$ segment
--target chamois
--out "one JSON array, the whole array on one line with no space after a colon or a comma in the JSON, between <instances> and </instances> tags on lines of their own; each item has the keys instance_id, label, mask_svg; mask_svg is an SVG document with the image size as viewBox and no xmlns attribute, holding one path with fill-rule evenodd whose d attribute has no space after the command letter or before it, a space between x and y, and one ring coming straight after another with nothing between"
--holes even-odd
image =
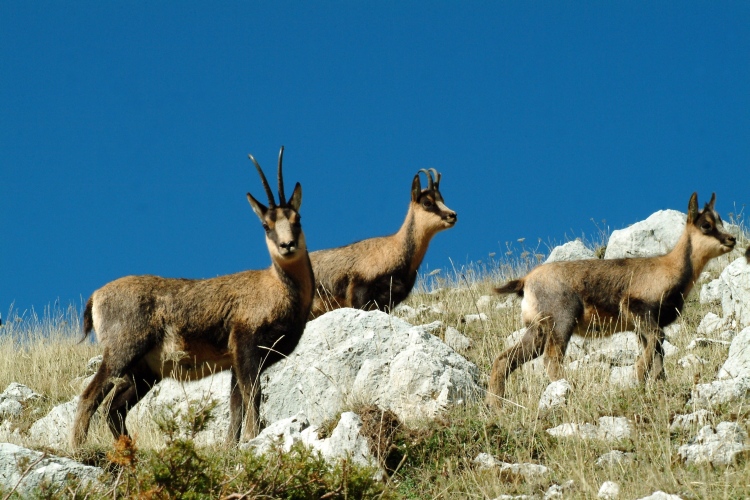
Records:
<instances>
[{"instance_id":1,"label":"chamois","mask_svg":"<svg viewBox=\"0 0 750 500\"><path fill-rule=\"evenodd\" d=\"M411 199L406 217L399 231L393 235L362 240L346 246L312 252L310 256L316 279L316 289L311 316L316 317L328 311L342 307L384 310L395 306L407 297L414 285L418 269L424 257L431 239L439 231L453 227L457 220L457 214L445 205L439 189L441 175L433 168L428 170L422 169L414 176L411 189ZM423 191L420 181L420 171L426 174L428 185Z\"/></svg>"},{"instance_id":2,"label":"chamois","mask_svg":"<svg viewBox=\"0 0 750 500\"><path fill-rule=\"evenodd\" d=\"M663 380L663 328L674 321L682 309L685 299L708 261L732 250L736 242L735 237L725 232L722 220L714 209L715 194L700 212L696 192L689 199L687 221L684 231L675 247L665 255L653 257L555 262L538 266L521 279L513 280L495 290L502 294L515 293L522 298L522 319L527 329L521 340L496 358L492 367L486 400L489 405L498 406L505 389L506 378L522 364L544 353L547 376L554 381L563 377L562 362L571 334L607 336L620 331L633 330L637 332L643 351L635 366L637 381L643 384L647 376Z\"/></svg>"},{"instance_id":3,"label":"chamois","mask_svg":"<svg viewBox=\"0 0 750 500\"><path fill-rule=\"evenodd\" d=\"M115 438L128 433L125 424L126 413L164 376L183 380L194 380L228 368L231 372L229 443L254 437L259 429L260 375L265 369L293 351L301 336L310 312L314 290L314 278L300 222L301 185L297 183L290 198L285 198L282 171L283 145L278 160L278 206L260 165L253 156L249 155L259 174L269 202L267 208L248 193L247 199L262 224L272 263L268 269L247 271L203 280L172 279L149 275L124 277L111 282L94 292L88 301L84 314L84 340L93 328L104 349L102 362L94 377L81 395L70 439L71 446L75 449L85 440L92 416L107 395L113 392L108 414L109 427Z\"/></svg>"},{"instance_id":4,"label":"chamois","mask_svg":"<svg viewBox=\"0 0 750 500\"><path fill-rule=\"evenodd\" d=\"M748 247L745 253L745 256L748 263L750 264L750 247Z\"/></svg>"}]
</instances>

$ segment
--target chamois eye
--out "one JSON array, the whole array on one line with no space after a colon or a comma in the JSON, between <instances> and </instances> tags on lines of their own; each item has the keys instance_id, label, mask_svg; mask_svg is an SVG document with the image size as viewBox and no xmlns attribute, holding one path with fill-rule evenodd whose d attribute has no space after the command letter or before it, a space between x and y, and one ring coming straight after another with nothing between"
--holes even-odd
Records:
<instances>
[{"instance_id":1,"label":"chamois eye","mask_svg":"<svg viewBox=\"0 0 750 500\"><path fill-rule=\"evenodd\" d=\"M432 201L428 199L424 199L422 203L423 207L427 209L431 208L433 205Z\"/></svg>"},{"instance_id":2,"label":"chamois eye","mask_svg":"<svg viewBox=\"0 0 750 500\"><path fill-rule=\"evenodd\" d=\"M268 224L267 223L263 223L262 226L264 230L268 232L269 230L270 232L270 228Z\"/></svg>"},{"instance_id":3,"label":"chamois eye","mask_svg":"<svg viewBox=\"0 0 750 500\"><path fill-rule=\"evenodd\" d=\"M701 226L701 228L705 231L709 231L712 229L712 225L708 222L704 222Z\"/></svg>"}]
</instances>

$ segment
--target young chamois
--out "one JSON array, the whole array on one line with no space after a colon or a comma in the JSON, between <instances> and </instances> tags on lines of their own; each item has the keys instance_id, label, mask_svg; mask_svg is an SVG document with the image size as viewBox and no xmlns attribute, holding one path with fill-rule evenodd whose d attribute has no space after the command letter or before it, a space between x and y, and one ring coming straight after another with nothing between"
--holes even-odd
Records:
<instances>
[{"instance_id":1,"label":"young chamois","mask_svg":"<svg viewBox=\"0 0 750 500\"><path fill-rule=\"evenodd\" d=\"M405 220L397 233L389 236L367 239L342 247L312 252L310 256L316 279L316 292L312 309L312 317L316 317L330 310L345 307L386 310L402 302L409 294L415 283L417 272L433 236L440 231L454 226L457 220L457 214L445 205L439 187L441 176L435 169L422 169L412 178L411 199ZM425 172L428 184L425 190L421 189L420 172Z\"/></svg>"},{"instance_id":2,"label":"young chamois","mask_svg":"<svg viewBox=\"0 0 750 500\"><path fill-rule=\"evenodd\" d=\"M84 338L94 329L103 348L103 360L93 379L81 395L70 439L71 447L76 448L85 441L91 417L108 394L113 392L108 412L108 425L115 438L128 433L125 423L127 413L163 376L192 381L228 368L231 372L229 443L255 436L259 429L260 373L294 350L302 334L310 312L314 290L314 278L300 222L301 186L297 183L289 200L285 198L282 174L283 146L279 152L278 169L279 205L275 203L273 194L257 161L249 155L261 178L269 203L267 208L248 193L246 198L261 221L272 262L270 268L200 280L172 279L146 275L120 278L95 291L88 301L84 314Z\"/></svg>"},{"instance_id":3,"label":"young chamois","mask_svg":"<svg viewBox=\"0 0 750 500\"><path fill-rule=\"evenodd\" d=\"M527 329L521 340L496 358L492 366L486 402L497 407L504 393L506 378L521 365L544 353L547 375L553 382L563 377L562 362L572 333L587 336L606 336L620 331L633 330L637 332L643 351L635 366L637 380L643 384L647 375L655 379L664 378L663 363L663 328L674 321L682 309L685 299L708 261L732 250L736 242L735 237L724 231L722 220L714 209L715 194L700 212L695 192L690 198L686 227L675 247L665 255L655 257L555 262L539 266L521 279L511 281L496 290L500 294L514 293L521 297L522 319Z\"/></svg>"}]
</instances>

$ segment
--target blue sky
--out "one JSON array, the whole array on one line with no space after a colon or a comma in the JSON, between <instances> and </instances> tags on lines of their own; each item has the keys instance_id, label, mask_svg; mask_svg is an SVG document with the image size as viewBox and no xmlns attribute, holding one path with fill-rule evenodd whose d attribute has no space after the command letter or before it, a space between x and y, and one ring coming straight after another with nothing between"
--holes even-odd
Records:
<instances>
[{"instance_id":1,"label":"blue sky","mask_svg":"<svg viewBox=\"0 0 750 500\"><path fill-rule=\"evenodd\" d=\"M78 304L104 283L129 273L202 278L267 266L270 262L260 225L244 197L247 190L262 198L263 191L246 153L251 153L272 173L280 144L285 146L286 184L303 183L303 225L311 251L397 231L406 213L412 176L418 169L434 167L443 173L442 190L447 205L458 212L458 225L434 238L422 269L458 266L504 251L506 242L558 241L598 232L592 220L616 230L666 207L684 211L693 190L705 201L716 190L719 213L739 212L750 198L750 2L1 2L0 11L0 311L40 309L53 302Z\"/></svg>"}]
</instances>

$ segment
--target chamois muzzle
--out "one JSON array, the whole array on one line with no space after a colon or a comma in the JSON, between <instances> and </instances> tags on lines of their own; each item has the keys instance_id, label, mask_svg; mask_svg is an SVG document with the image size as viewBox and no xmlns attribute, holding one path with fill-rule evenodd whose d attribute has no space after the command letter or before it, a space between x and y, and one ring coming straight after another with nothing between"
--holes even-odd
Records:
<instances>
[{"instance_id":1,"label":"chamois muzzle","mask_svg":"<svg viewBox=\"0 0 750 500\"><path fill-rule=\"evenodd\" d=\"M721 240L722 249L726 252L730 252L735 247L736 243L736 237L730 234L726 234Z\"/></svg>"},{"instance_id":2,"label":"chamois muzzle","mask_svg":"<svg viewBox=\"0 0 750 500\"><path fill-rule=\"evenodd\" d=\"M287 242L279 244L279 252L281 256L288 257L294 255L297 250L296 244L292 241Z\"/></svg>"}]
</instances>

